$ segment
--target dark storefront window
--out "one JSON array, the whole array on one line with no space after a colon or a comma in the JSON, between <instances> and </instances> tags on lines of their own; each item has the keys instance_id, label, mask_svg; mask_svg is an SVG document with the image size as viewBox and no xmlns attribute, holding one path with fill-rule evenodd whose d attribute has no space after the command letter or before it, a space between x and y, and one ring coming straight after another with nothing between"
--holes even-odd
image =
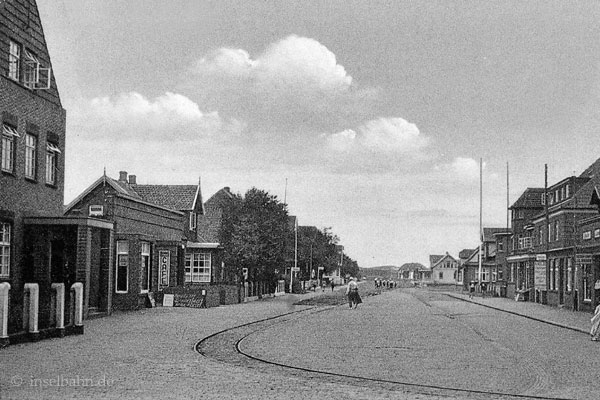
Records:
<instances>
[{"instance_id":1,"label":"dark storefront window","mask_svg":"<svg viewBox=\"0 0 600 400\"><path fill-rule=\"evenodd\" d=\"M116 292L124 293L128 293L128 271L129 261L128 256L129 250L129 246L127 241L117 241L117 251L116 284Z\"/></svg>"}]
</instances>

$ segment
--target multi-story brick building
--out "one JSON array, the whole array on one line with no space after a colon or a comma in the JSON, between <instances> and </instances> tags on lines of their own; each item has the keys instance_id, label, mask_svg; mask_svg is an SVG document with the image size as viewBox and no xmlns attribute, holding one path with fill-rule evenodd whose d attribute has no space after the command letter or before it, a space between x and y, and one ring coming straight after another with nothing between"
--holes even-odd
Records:
<instances>
[{"instance_id":1,"label":"multi-story brick building","mask_svg":"<svg viewBox=\"0 0 600 400\"><path fill-rule=\"evenodd\" d=\"M0 115L2 124L0 136L0 281L10 284L8 332L11 341L19 341L26 328L23 319L24 285L30 283L39 285L39 301L38 332L34 332L36 337L51 333L54 320L51 316L50 300L52 283L67 283L67 297L72 282L84 278L92 246L91 230L99 229L110 233L111 225L85 220L61 220L63 209L66 112L63 108L55 80L42 26L35 0L0 1ZM70 311L67 306L66 315L69 322Z\"/></svg>"},{"instance_id":2,"label":"multi-story brick building","mask_svg":"<svg viewBox=\"0 0 600 400\"><path fill-rule=\"evenodd\" d=\"M584 299L585 293L582 286L584 281L583 273L588 269L584 259L576 260L577 246L580 241L577 232L578 223L596 214L596 207L590 204L593 190L600 182L600 160L597 160L580 175L566 178L548 187L546 205L545 210L533 217L533 251L537 256L539 263L538 270L535 274L535 285L542 294L541 302L556 306L564 306L571 309L586 309L591 307L591 299Z\"/></svg>"},{"instance_id":3,"label":"multi-story brick building","mask_svg":"<svg viewBox=\"0 0 600 400\"><path fill-rule=\"evenodd\" d=\"M507 297L514 297L519 293L532 300L534 299L534 274L536 262L536 255L534 251L534 243L536 236L534 229L533 219L544 210L544 188L527 188L519 198L509 208L511 212L511 218L512 234L508 243L506 259L506 275Z\"/></svg>"}]
</instances>

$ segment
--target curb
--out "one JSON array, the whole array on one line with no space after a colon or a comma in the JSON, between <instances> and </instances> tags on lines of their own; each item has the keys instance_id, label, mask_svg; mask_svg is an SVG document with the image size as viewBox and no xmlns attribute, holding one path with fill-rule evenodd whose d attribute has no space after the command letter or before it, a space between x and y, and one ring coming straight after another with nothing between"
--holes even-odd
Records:
<instances>
[{"instance_id":1,"label":"curb","mask_svg":"<svg viewBox=\"0 0 600 400\"><path fill-rule=\"evenodd\" d=\"M512 311L486 304L482 304L482 303L463 298L450 293L445 293L450 297L460 300L492 309L503 312L522 317L539 322L544 323L562 328L571 330L589 335L589 331L580 328L567 325L553 321L539 318L518 312Z\"/></svg>"}]
</instances>

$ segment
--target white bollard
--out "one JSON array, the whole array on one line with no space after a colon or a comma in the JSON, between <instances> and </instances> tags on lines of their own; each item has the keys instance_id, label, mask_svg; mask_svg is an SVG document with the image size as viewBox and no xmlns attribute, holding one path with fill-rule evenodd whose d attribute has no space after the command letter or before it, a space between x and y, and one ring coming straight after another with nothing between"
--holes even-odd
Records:
<instances>
[{"instance_id":1,"label":"white bollard","mask_svg":"<svg viewBox=\"0 0 600 400\"><path fill-rule=\"evenodd\" d=\"M8 331L8 315L10 283L6 282L2 282L0 285L0 348L5 346L9 344Z\"/></svg>"},{"instance_id":2,"label":"white bollard","mask_svg":"<svg viewBox=\"0 0 600 400\"><path fill-rule=\"evenodd\" d=\"M51 288L55 293L54 306L56 329L60 330L59 331L59 335L62 336L64 335L64 318L65 296L65 287L64 283L52 283Z\"/></svg>"},{"instance_id":3,"label":"white bollard","mask_svg":"<svg viewBox=\"0 0 600 400\"><path fill-rule=\"evenodd\" d=\"M26 283L24 286L24 296L23 311L24 319L23 321L24 327L30 335L35 336L39 335L38 326L39 298L39 287L37 283Z\"/></svg>"},{"instance_id":4,"label":"white bollard","mask_svg":"<svg viewBox=\"0 0 600 400\"><path fill-rule=\"evenodd\" d=\"M75 333L82 334L83 332L83 283L79 282L75 282L71 287L72 298L74 299L74 309L72 312L73 317L72 321L74 328Z\"/></svg>"}]
</instances>

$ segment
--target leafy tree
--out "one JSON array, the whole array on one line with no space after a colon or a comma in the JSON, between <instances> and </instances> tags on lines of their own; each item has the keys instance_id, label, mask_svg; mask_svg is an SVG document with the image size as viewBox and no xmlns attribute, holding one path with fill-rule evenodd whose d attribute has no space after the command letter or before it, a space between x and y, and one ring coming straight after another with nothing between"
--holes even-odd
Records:
<instances>
[{"instance_id":1,"label":"leafy tree","mask_svg":"<svg viewBox=\"0 0 600 400\"><path fill-rule=\"evenodd\" d=\"M242 197L238 195L225 208L223 214L223 221L220 232L220 240L224 248L224 260L228 275L240 275L243 268L248 268L249 280L274 282L277 278L276 271L285 263L285 239L288 234L287 213L286 205L278 201L277 197L259 189L253 187Z\"/></svg>"}]
</instances>

